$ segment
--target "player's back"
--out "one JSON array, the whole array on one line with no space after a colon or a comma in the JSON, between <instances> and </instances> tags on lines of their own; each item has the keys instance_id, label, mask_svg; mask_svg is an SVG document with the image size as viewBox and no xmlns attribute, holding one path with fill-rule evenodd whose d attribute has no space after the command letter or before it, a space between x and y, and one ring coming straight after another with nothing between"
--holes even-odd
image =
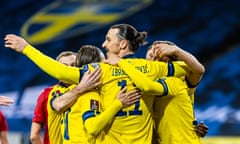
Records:
<instances>
[{"instance_id":1,"label":"player's back","mask_svg":"<svg viewBox=\"0 0 240 144\"><path fill-rule=\"evenodd\" d=\"M200 141L194 130L193 122L194 120L194 116L192 102L188 94L188 88L185 82L185 81L178 79L180 78L176 78L175 85L179 89L176 89L178 94L174 96L170 96L158 97L154 100L154 117L156 121L156 127L159 135L158 139L160 144L170 144L168 143L175 144L181 143L188 144L200 144Z\"/></svg>"},{"instance_id":2,"label":"player's back","mask_svg":"<svg viewBox=\"0 0 240 144\"><path fill-rule=\"evenodd\" d=\"M132 144L136 143L137 144L142 143L147 144L151 144L152 140L153 123L152 116L152 109L153 101L154 97L152 96L143 95L141 99L134 104L126 108L124 108L118 112L110 128L105 131L106 134L105 139L105 143L117 143ZM127 86L128 91L135 88L134 84L120 67L107 65L108 64L100 64L102 72L102 77L101 77L103 85L100 91L103 98L103 107L106 109L111 105L113 101L122 87ZM136 68L147 75L147 76L153 80L160 76L166 76L168 72L168 65L160 63L155 63L147 61L143 59L128 59L128 62L132 64Z\"/></svg>"}]
</instances>

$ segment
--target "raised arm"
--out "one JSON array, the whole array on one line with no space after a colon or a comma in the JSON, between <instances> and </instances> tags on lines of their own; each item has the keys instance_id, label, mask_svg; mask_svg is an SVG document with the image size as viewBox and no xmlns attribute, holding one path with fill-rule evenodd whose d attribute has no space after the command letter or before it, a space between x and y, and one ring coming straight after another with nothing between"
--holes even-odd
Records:
<instances>
[{"instance_id":1,"label":"raised arm","mask_svg":"<svg viewBox=\"0 0 240 144\"><path fill-rule=\"evenodd\" d=\"M156 56L162 59L167 56L174 57L178 60L183 61L187 64L190 70L190 72L187 76L187 79L191 87L195 87L198 84L202 77L205 72L205 69L203 65L190 53L178 47L177 45L173 44L164 43L160 43L153 46L153 48Z\"/></svg>"},{"instance_id":2,"label":"raised arm","mask_svg":"<svg viewBox=\"0 0 240 144\"><path fill-rule=\"evenodd\" d=\"M32 61L40 68L51 76L57 79L71 83L78 83L79 81L80 74L79 72L79 68L74 67L70 67L60 63L53 59L45 55L30 45L22 38L18 36L11 34L5 36L5 47L11 48L12 49L25 55Z\"/></svg>"}]
</instances>

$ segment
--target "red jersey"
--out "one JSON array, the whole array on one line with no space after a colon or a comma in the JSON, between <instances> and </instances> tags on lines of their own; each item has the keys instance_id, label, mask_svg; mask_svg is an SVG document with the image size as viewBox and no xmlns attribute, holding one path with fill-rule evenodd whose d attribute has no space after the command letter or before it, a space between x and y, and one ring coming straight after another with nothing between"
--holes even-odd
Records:
<instances>
[{"instance_id":1,"label":"red jersey","mask_svg":"<svg viewBox=\"0 0 240 144\"><path fill-rule=\"evenodd\" d=\"M48 123L48 117L47 106L48 98L49 94L52 89L52 87L47 87L49 88L45 88L39 96L37 102L36 107L35 105L34 115L32 121L33 122L39 123L44 126L44 131L45 129L44 136L44 144L50 144L49 139L48 130L48 126L47 121Z\"/></svg>"},{"instance_id":2,"label":"red jersey","mask_svg":"<svg viewBox=\"0 0 240 144\"><path fill-rule=\"evenodd\" d=\"M0 131L8 131L8 127L6 119L1 111L0 112Z\"/></svg>"}]
</instances>

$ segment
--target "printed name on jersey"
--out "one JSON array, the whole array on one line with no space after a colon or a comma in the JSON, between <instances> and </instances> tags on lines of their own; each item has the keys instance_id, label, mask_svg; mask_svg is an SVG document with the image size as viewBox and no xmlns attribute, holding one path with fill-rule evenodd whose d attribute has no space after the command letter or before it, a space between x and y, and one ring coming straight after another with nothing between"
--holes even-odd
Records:
<instances>
[{"instance_id":1,"label":"printed name on jersey","mask_svg":"<svg viewBox=\"0 0 240 144\"><path fill-rule=\"evenodd\" d=\"M114 67L113 69L112 67L112 76L119 76L128 75L123 71L124 70L118 67ZM146 65L142 65L144 66L140 66L134 67L137 69L141 72L144 73L148 73L149 71L148 66Z\"/></svg>"}]
</instances>

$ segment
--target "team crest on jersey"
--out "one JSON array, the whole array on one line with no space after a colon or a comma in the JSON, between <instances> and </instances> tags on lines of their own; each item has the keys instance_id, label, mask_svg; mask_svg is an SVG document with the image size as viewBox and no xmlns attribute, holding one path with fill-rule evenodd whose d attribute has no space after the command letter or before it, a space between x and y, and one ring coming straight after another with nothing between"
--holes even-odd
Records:
<instances>
[{"instance_id":1,"label":"team crest on jersey","mask_svg":"<svg viewBox=\"0 0 240 144\"><path fill-rule=\"evenodd\" d=\"M56 0L45 7L26 21L26 22L21 29L21 35L28 40L31 44L39 44L53 41L71 37L75 35L80 35L94 30L124 18L137 12L143 9L151 4L153 0L102 0L101 2L94 0Z\"/></svg>"},{"instance_id":2,"label":"team crest on jersey","mask_svg":"<svg viewBox=\"0 0 240 144\"><path fill-rule=\"evenodd\" d=\"M63 94L59 91L61 90L55 90L57 91L53 91L52 94L53 97L57 97L62 95Z\"/></svg>"},{"instance_id":3,"label":"team crest on jersey","mask_svg":"<svg viewBox=\"0 0 240 144\"><path fill-rule=\"evenodd\" d=\"M96 100L91 99L90 104L91 111L92 110L99 110L99 102Z\"/></svg>"}]
</instances>

